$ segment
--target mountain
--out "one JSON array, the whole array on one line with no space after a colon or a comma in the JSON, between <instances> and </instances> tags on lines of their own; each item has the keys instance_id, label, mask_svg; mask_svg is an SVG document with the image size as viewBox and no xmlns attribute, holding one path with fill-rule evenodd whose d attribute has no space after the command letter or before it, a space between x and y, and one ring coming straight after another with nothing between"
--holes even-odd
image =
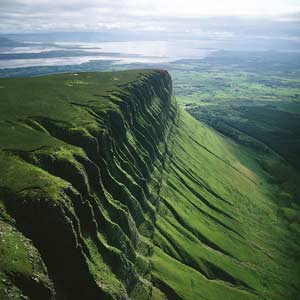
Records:
<instances>
[{"instance_id":1,"label":"mountain","mask_svg":"<svg viewBox=\"0 0 300 300\"><path fill-rule=\"evenodd\" d=\"M231 139L204 123L196 120L177 105L172 93L172 82L168 72L160 70L139 70L122 72L65 74L28 78L0 79L0 299L105 299L234 300L274 300L299 299L300 268L299 261L300 246L298 237L300 232L299 204L292 202L290 191L298 189L299 173L272 151L261 152ZM280 182L277 177L278 169L285 170L286 175Z\"/></svg>"}]
</instances>

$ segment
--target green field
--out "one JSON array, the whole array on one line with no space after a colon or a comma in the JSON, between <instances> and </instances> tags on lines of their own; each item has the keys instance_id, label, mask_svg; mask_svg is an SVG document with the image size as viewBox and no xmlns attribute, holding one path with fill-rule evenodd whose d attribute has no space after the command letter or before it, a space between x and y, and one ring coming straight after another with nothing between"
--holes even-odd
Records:
<instances>
[{"instance_id":1,"label":"green field","mask_svg":"<svg viewBox=\"0 0 300 300\"><path fill-rule=\"evenodd\" d=\"M300 103L300 61L298 53L276 52L240 52L220 51L202 60L186 60L178 61L170 65L170 70L174 83L174 91L179 103L208 105L236 101L278 101L282 100Z\"/></svg>"},{"instance_id":2,"label":"green field","mask_svg":"<svg viewBox=\"0 0 300 300\"><path fill-rule=\"evenodd\" d=\"M120 299L221 300L295 300L299 299L300 269L299 261L300 243L299 171L274 150L261 149L231 138L203 122L198 122L179 106L171 94L171 79L166 71L125 71L127 72L64 74L41 77L0 80L0 227L0 299L50 299L56 294L55 299ZM290 131L297 136L295 126ZM198 112L198 107L190 106Z\"/></svg>"}]
</instances>

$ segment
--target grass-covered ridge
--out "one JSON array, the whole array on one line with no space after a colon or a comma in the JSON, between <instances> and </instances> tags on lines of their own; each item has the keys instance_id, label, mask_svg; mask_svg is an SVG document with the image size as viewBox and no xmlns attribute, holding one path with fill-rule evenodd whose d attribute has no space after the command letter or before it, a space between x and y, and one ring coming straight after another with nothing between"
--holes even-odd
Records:
<instances>
[{"instance_id":1,"label":"grass-covered ridge","mask_svg":"<svg viewBox=\"0 0 300 300\"><path fill-rule=\"evenodd\" d=\"M299 205L294 201L289 222L283 216L278 194L283 188L271 178L271 172L267 173L261 166L261 160L276 162L278 158L260 155L250 148L243 147L203 124L196 121L182 110L174 134L172 154L165 170L165 178L160 195L161 200L158 211L157 233L154 242L158 246L153 257L156 274L167 281L182 299L298 299L299 293L297 286L300 276L299 263ZM299 182L299 174L290 169L290 185L295 185L295 181ZM176 272L170 272L171 265L175 266Z\"/></svg>"},{"instance_id":2,"label":"grass-covered ridge","mask_svg":"<svg viewBox=\"0 0 300 300\"><path fill-rule=\"evenodd\" d=\"M120 72L65 74L31 78L0 80L0 257L0 299L19 299L22 294L24 299L187 299L238 299L297 299L299 291L299 243L295 238L300 220L294 213L297 208L282 212L274 198L280 188L258 161L254 150L240 145L193 119L185 112L178 109L172 97L172 82L167 72L157 70ZM272 156L263 159L277 160Z\"/></svg>"}]
</instances>

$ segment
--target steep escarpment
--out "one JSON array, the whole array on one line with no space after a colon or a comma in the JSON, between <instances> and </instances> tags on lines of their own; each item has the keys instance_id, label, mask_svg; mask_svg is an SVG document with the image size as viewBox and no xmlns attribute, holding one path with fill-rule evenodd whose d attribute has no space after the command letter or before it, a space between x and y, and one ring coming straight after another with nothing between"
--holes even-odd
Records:
<instances>
[{"instance_id":1,"label":"steep escarpment","mask_svg":"<svg viewBox=\"0 0 300 300\"><path fill-rule=\"evenodd\" d=\"M47 267L49 281L53 281L56 297L72 299L122 298L139 293L146 299L150 299L153 287L147 275L149 271L149 262L139 256L139 252L150 251L139 235L152 236L154 231L156 198L149 189L151 179L153 188L158 188L159 182L151 178L154 168L161 168L166 155L165 145L175 117L175 108L171 101L171 81L167 73L159 71L141 73L137 72L114 74L88 74L60 76L53 76L49 86L46 78L37 78L34 89L42 88L41 93L49 93L58 91L59 100L50 97L38 105L49 107L42 112L34 113L36 103L22 94L25 103L17 103L25 106L23 110L17 111L13 119L3 121L1 130L5 130L5 142L1 143L3 175L1 179L1 199L5 210L20 232L30 239L41 255L41 259ZM68 90L77 89L83 94L69 99ZM31 79L19 83L25 89L30 88ZM116 81L115 85L102 87L107 81ZM22 135L23 145L14 135ZM100 94L90 96L86 91ZM34 97L35 91L30 91L30 97ZM92 82L97 88L91 88Z\"/></svg>"},{"instance_id":2,"label":"steep escarpment","mask_svg":"<svg viewBox=\"0 0 300 300\"><path fill-rule=\"evenodd\" d=\"M298 299L299 270L294 267L299 253L299 245L278 209L272 190L274 185L259 164L255 153L223 137L208 127L194 120L178 108L172 97L172 82L167 72L158 70L140 71L70 74L21 79L1 79L0 126L0 246L0 299L188 299L288 299Z\"/></svg>"}]
</instances>

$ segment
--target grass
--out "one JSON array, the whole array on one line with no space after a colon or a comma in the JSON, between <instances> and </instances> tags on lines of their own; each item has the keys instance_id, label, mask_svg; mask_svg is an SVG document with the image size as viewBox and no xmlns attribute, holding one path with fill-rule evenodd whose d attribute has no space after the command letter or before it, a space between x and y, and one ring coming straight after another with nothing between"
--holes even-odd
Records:
<instances>
[{"instance_id":1,"label":"grass","mask_svg":"<svg viewBox=\"0 0 300 300\"><path fill-rule=\"evenodd\" d=\"M203 106L208 105L215 105L228 103L233 104L238 102L243 103L249 103L254 101L271 102L284 100L290 104L300 99L299 66L299 58L297 53L263 52L240 52L220 51L215 54L203 60L184 60L176 62L169 66L171 74L174 80L174 89L178 102L184 104L195 104Z\"/></svg>"},{"instance_id":2,"label":"grass","mask_svg":"<svg viewBox=\"0 0 300 300\"><path fill-rule=\"evenodd\" d=\"M9 232L10 240L2 243L0 253L0 290L5 292L4 283L9 285L15 294L7 299L13 299L23 294L31 299L29 290L36 294L40 286L46 286L47 290L72 299L114 299L121 297L143 300L154 299L190 300L195 299L216 300L220 298L242 300L259 299L270 300L297 299L299 281L299 242L296 237L299 232L299 206L290 194L291 190L297 190L298 172L272 152L261 152L227 137L202 122L197 121L184 111L171 98L170 79L164 71L126 71L128 72L67 74L18 79L1 79L0 124L0 204L1 231ZM37 260L42 260L48 271L36 269L43 281L34 288L15 281L16 273L33 283L35 274L28 258L28 248ZM285 173L280 182L273 176L278 168ZM39 299L51 299L49 293ZM289 198L289 205L281 204Z\"/></svg>"},{"instance_id":3,"label":"grass","mask_svg":"<svg viewBox=\"0 0 300 300\"><path fill-rule=\"evenodd\" d=\"M45 287L45 289L51 287L51 283L48 278L45 267L42 262L41 258L36 248L32 245L31 241L26 238L13 227L7 223L0 220L0 247L1 251L0 262L0 295L1 299L16 299L24 296L20 287L21 285L26 290L29 281L32 279L36 282ZM33 295L34 289L28 293ZM36 290L36 297L38 294L38 290ZM12 283L12 278L14 278L14 283Z\"/></svg>"},{"instance_id":4,"label":"grass","mask_svg":"<svg viewBox=\"0 0 300 300\"><path fill-rule=\"evenodd\" d=\"M296 234L290 231L284 219L278 216L278 206L275 200L277 185L271 184L257 160L257 153L222 136L203 124L199 124L184 112L181 112L179 129L174 135L174 146L172 150L172 158L169 162L160 195L162 200L159 208L157 246L153 260L155 275L166 282L177 293L180 299L190 299L194 297L201 299L219 299L220 294L228 294L225 299L295 299L298 291L287 288L299 280L299 271L293 264L297 264L299 245L296 241ZM166 257L160 258L162 248L165 252ZM295 209L291 214L297 214ZM293 236L294 242L290 241ZM292 249L294 254L290 255ZM165 238L161 238L161 233ZM176 265L173 269L172 264Z\"/></svg>"},{"instance_id":5,"label":"grass","mask_svg":"<svg viewBox=\"0 0 300 300\"><path fill-rule=\"evenodd\" d=\"M198 272L192 268L180 263L164 253L160 249L156 248L152 260L154 267L154 275L157 276L167 284L174 289L178 296L177 298L171 298L175 300L184 299L218 299L222 297L226 299L234 299L238 300L243 299L258 299L256 296L246 291L240 290L217 281L209 281ZM171 268L173 271L169 272Z\"/></svg>"},{"instance_id":6,"label":"grass","mask_svg":"<svg viewBox=\"0 0 300 300\"><path fill-rule=\"evenodd\" d=\"M149 176L150 160L161 154L159 149L164 133L160 129L163 115L171 114L169 98L168 75L162 71L131 71L133 72L68 74L47 77L1 80L2 89L0 123L1 139L0 166L3 171L0 177L0 193L4 203L1 215L3 219L17 220L17 229L34 241L50 273L51 280L63 287L72 299L112 298L129 293L133 295L138 293L148 295L152 292L158 300L164 295L151 284L150 280L139 275L147 265L142 266L140 271L135 267L136 253L139 239L137 227L148 228L150 223L151 204L145 201L147 189L144 176ZM26 277L25 270L21 269L9 279L9 284L21 290L27 297L30 293L14 280L18 276ZM7 260L12 269L11 258L3 251L0 259ZM167 118L164 123L167 128L173 118ZM151 145L148 140L157 142L157 145ZM9 244L4 243L5 250L10 248ZM33 275L29 274L29 281L34 280ZM28 259L23 256L24 264L28 263ZM137 111L139 115L128 115ZM10 271L4 270L4 276ZM137 183L144 183L143 188ZM134 96L138 101L133 102Z\"/></svg>"}]
</instances>

